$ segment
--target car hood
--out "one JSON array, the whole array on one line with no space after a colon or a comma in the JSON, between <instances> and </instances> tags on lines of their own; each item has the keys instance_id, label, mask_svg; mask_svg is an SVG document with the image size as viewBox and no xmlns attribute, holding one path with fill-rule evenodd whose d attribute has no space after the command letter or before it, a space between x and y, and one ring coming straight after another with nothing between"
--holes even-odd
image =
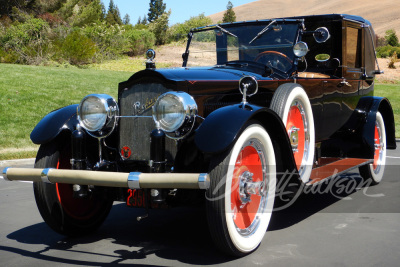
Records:
<instances>
[{"instance_id":1,"label":"car hood","mask_svg":"<svg viewBox=\"0 0 400 267\"><path fill-rule=\"evenodd\" d=\"M250 75L255 77L259 80L260 79L264 80L269 78L262 77L261 75L243 68L236 68L225 66L214 66L212 67L188 67L161 69L157 69L153 70L161 74L166 78L170 80L191 81L222 81L220 80L229 81L237 81L245 75Z\"/></svg>"},{"instance_id":2,"label":"car hood","mask_svg":"<svg viewBox=\"0 0 400 267\"><path fill-rule=\"evenodd\" d=\"M214 94L226 94L236 92L238 92L238 82L242 77L247 75L255 77L259 81L268 81L273 79L267 77L263 77L260 73L254 72L246 68L226 66L212 66L210 67L187 67L155 69L146 69L136 73L127 81L120 84L120 89L128 86L128 84L143 81L152 81L159 80L166 84L170 84L169 88L173 88L178 91L185 91L193 95Z\"/></svg>"}]
</instances>

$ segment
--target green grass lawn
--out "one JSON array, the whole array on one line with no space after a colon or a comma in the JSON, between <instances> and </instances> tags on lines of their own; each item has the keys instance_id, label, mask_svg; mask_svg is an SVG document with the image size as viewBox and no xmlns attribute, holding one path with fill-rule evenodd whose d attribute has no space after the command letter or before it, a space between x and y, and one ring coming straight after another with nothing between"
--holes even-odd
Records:
<instances>
[{"instance_id":1,"label":"green grass lawn","mask_svg":"<svg viewBox=\"0 0 400 267\"><path fill-rule=\"evenodd\" d=\"M394 114L396 129L396 137L400 139L400 84L378 84L375 86L374 95L388 98L392 106Z\"/></svg>"},{"instance_id":2,"label":"green grass lawn","mask_svg":"<svg viewBox=\"0 0 400 267\"><path fill-rule=\"evenodd\" d=\"M84 96L91 93L105 93L117 98L118 83L127 80L133 72L90 69L41 67L18 65L0 64L0 160L31 157L35 157L38 147L32 144L29 137L30 133L36 124L47 114L51 111L72 104L79 103ZM375 94L379 96L385 96L391 101L394 111L397 128L395 136L400 137L400 84L377 84ZM109 64L122 64L123 61ZM93 66L98 69L103 66Z\"/></svg>"},{"instance_id":3,"label":"green grass lawn","mask_svg":"<svg viewBox=\"0 0 400 267\"><path fill-rule=\"evenodd\" d=\"M56 68L18 65L0 64L0 160L15 158L35 157L38 146L33 145L29 137L30 133L36 124L47 114L51 111L67 105L78 103L86 95L92 93L105 93L117 98L118 83L127 80L132 74L132 72L124 72L71 68Z\"/></svg>"}]
</instances>

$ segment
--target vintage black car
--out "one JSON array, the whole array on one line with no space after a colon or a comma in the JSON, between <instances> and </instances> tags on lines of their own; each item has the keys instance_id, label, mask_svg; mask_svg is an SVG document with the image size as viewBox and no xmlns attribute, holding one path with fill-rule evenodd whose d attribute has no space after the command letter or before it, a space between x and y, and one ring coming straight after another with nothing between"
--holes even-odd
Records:
<instances>
[{"instance_id":1,"label":"vintage black car","mask_svg":"<svg viewBox=\"0 0 400 267\"><path fill-rule=\"evenodd\" d=\"M68 106L52 112L42 119L31 134L32 142L40 145L34 169L6 168L3 174L6 180L34 180L34 192L38 208L45 222L57 232L66 235L80 235L95 230L106 218L114 201L124 201L128 206L149 209L166 208L197 203L204 204L211 233L217 247L229 254L240 256L251 252L257 248L265 235L274 207L274 200L278 191L277 184L284 179L291 179L289 189L296 190L305 186L314 186L349 170L358 168L361 176L371 184L380 183L384 173L386 149L396 149L393 111L388 99L374 96L374 76L381 73L375 56L375 35L370 23L361 17L349 15L319 15L221 24L190 30L182 67L157 70L153 50L147 52L147 68L134 74L129 80L119 84L117 101L108 95L94 94L86 96L80 104Z\"/></svg>"}]
</instances>

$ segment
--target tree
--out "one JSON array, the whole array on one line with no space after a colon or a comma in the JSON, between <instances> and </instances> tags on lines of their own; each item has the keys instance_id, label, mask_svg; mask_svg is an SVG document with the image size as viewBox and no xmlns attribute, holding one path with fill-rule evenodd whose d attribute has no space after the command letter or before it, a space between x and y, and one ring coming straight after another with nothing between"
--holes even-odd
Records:
<instances>
[{"instance_id":1,"label":"tree","mask_svg":"<svg viewBox=\"0 0 400 267\"><path fill-rule=\"evenodd\" d=\"M130 18L129 14L126 14L123 19L123 24L126 25L130 24Z\"/></svg>"},{"instance_id":2,"label":"tree","mask_svg":"<svg viewBox=\"0 0 400 267\"><path fill-rule=\"evenodd\" d=\"M165 13L166 8L166 4L162 2L164 1L162 0L150 0L150 4L148 15L148 22L150 23L154 21L160 17L161 15Z\"/></svg>"},{"instance_id":3,"label":"tree","mask_svg":"<svg viewBox=\"0 0 400 267\"><path fill-rule=\"evenodd\" d=\"M388 45L393 46L399 46L399 40L394 29L388 29L385 34L385 38L388 44Z\"/></svg>"},{"instance_id":4,"label":"tree","mask_svg":"<svg viewBox=\"0 0 400 267\"><path fill-rule=\"evenodd\" d=\"M98 0L94 0L90 1L87 1L90 3L85 6L80 7L79 13L75 15L73 21L73 25L76 26L80 27L93 23L97 22L102 20L104 15L103 16L102 3ZM85 1L81 1L83 6Z\"/></svg>"},{"instance_id":5,"label":"tree","mask_svg":"<svg viewBox=\"0 0 400 267\"><path fill-rule=\"evenodd\" d=\"M167 11L169 12L164 13L158 18L153 22L151 23L150 24L149 28L151 32L155 35L156 39L156 45L162 45L166 43L168 35L168 29L169 17L171 13L171 10Z\"/></svg>"},{"instance_id":6,"label":"tree","mask_svg":"<svg viewBox=\"0 0 400 267\"><path fill-rule=\"evenodd\" d=\"M146 25L147 25L147 20L148 22L147 17L148 16L144 15L143 20L142 19L141 24Z\"/></svg>"},{"instance_id":7,"label":"tree","mask_svg":"<svg viewBox=\"0 0 400 267\"><path fill-rule=\"evenodd\" d=\"M223 23L234 22L236 21L236 15L233 9L233 4L229 1L227 5L227 9L225 13L224 14L223 19Z\"/></svg>"},{"instance_id":8,"label":"tree","mask_svg":"<svg viewBox=\"0 0 400 267\"><path fill-rule=\"evenodd\" d=\"M2 15L6 15L10 16L13 8L16 8L21 10L26 8L28 5L32 5L34 1L32 0L28 1L22 0L0 0L0 16Z\"/></svg>"},{"instance_id":9,"label":"tree","mask_svg":"<svg viewBox=\"0 0 400 267\"><path fill-rule=\"evenodd\" d=\"M110 25L118 24L121 25L122 23L122 21L118 7L114 4L113 0L110 0L110 2L108 10L106 17L106 22Z\"/></svg>"},{"instance_id":10,"label":"tree","mask_svg":"<svg viewBox=\"0 0 400 267\"><path fill-rule=\"evenodd\" d=\"M194 17L189 17L191 18L183 23L177 23L170 27L169 32L169 37L171 41L176 41L181 40L186 38L188 33L191 29L200 27L212 24L213 22L210 17L205 16L204 13Z\"/></svg>"}]
</instances>

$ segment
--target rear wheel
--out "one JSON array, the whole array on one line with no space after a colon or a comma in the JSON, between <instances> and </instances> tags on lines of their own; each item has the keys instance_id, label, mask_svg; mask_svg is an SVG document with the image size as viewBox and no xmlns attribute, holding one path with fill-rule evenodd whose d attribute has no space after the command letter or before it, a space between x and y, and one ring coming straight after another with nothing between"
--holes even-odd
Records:
<instances>
[{"instance_id":1,"label":"rear wheel","mask_svg":"<svg viewBox=\"0 0 400 267\"><path fill-rule=\"evenodd\" d=\"M270 108L276 112L281 118L286 127L287 132L290 140L295 161L302 181L305 183L309 180L313 166L315 145L315 133L313 116L311 104L306 93L302 87L296 84L283 84L278 88L273 97L271 103Z\"/></svg>"},{"instance_id":2,"label":"rear wheel","mask_svg":"<svg viewBox=\"0 0 400 267\"><path fill-rule=\"evenodd\" d=\"M79 235L91 232L97 229L106 218L112 206L113 201L104 196L96 194L90 194L85 198L74 198L73 195L72 185L59 183L51 184L40 182L35 182L33 185L36 202L40 213L44 220L52 229L61 234L68 235ZM70 160L70 145L63 143L54 141L40 146L36 159L35 168L46 168L71 169Z\"/></svg>"},{"instance_id":3,"label":"rear wheel","mask_svg":"<svg viewBox=\"0 0 400 267\"><path fill-rule=\"evenodd\" d=\"M380 183L383 177L385 167L386 157L386 135L384 121L382 116L378 111L376 115L376 120L374 130L374 154L373 163L368 165L361 166L359 169L360 174L364 180L369 181L374 185Z\"/></svg>"},{"instance_id":4,"label":"rear wheel","mask_svg":"<svg viewBox=\"0 0 400 267\"><path fill-rule=\"evenodd\" d=\"M255 250L262 240L269 224L274 202L276 182L276 169L274 149L268 133L259 124L252 124L245 129L236 142L229 154L215 159L212 164L210 188L207 192L207 214L210 230L215 243L222 251L235 256L242 256Z\"/></svg>"}]
</instances>

